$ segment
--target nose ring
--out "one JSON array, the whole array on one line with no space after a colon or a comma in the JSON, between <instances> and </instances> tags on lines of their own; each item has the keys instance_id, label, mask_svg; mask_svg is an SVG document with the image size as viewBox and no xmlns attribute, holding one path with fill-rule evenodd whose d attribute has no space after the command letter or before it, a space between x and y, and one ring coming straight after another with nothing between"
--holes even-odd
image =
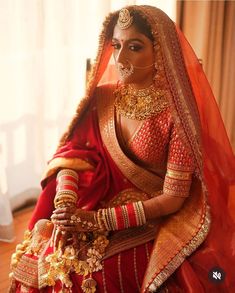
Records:
<instances>
[{"instance_id":1,"label":"nose ring","mask_svg":"<svg viewBox=\"0 0 235 293\"><path fill-rule=\"evenodd\" d=\"M126 60L129 66L129 68L125 68L123 64L121 63L117 63L117 68L121 79L123 80L127 78L131 75L132 75L134 71L134 67L130 61Z\"/></svg>"}]
</instances>

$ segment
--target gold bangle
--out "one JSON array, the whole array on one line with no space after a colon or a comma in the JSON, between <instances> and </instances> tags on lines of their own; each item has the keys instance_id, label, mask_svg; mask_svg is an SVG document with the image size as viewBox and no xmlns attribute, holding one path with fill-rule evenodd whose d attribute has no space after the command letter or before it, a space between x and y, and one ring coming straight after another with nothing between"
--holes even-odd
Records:
<instances>
[{"instance_id":1,"label":"gold bangle","mask_svg":"<svg viewBox=\"0 0 235 293\"><path fill-rule=\"evenodd\" d=\"M112 228L112 224L109 214L109 209L108 208L103 210L105 211L103 212L105 217L106 225L108 226L108 230L110 230L111 232Z\"/></svg>"},{"instance_id":2,"label":"gold bangle","mask_svg":"<svg viewBox=\"0 0 235 293\"><path fill-rule=\"evenodd\" d=\"M141 225L145 224L146 222L145 211L144 213L143 203L140 201L139 201L135 203L137 210L138 218L140 226Z\"/></svg>"},{"instance_id":3,"label":"gold bangle","mask_svg":"<svg viewBox=\"0 0 235 293\"><path fill-rule=\"evenodd\" d=\"M56 193L56 197L59 196L67 195L71 195L76 198L77 198L77 193L71 190L65 189L66 190L61 190Z\"/></svg>"},{"instance_id":4,"label":"gold bangle","mask_svg":"<svg viewBox=\"0 0 235 293\"><path fill-rule=\"evenodd\" d=\"M137 226L138 226L142 225L140 223L138 211L136 206L136 202L134 202L133 207L134 207L134 211L137 224Z\"/></svg>"},{"instance_id":5,"label":"gold bangle","mask_svg":"<svg viewBox=\"0 0 235 293\"><path fill-rule=\"evenodd\" d=\"M110 220L112 228L112 230L117 230L115 228L116 226L115 219L116 221L115 210L114 208L110 208L109 211Z\"/></svg>"},{"instance_id":6,"label":"gold bangle","mask_svg":"<svg viewBox=\"0 0 235 293\"><path fill-rule=\"evenodd\" d=\"M58 208L62 206L60 205L72 206L76 206L76 203L73 201L63 200L61 200L55 203L55 208Z\"/></svg>"},{"instance_id":7,"label":"gold bangle","mask_svg":"<svg viewBox=\"0 0 235 293\"><path fill-rule=\"evenodd\" d=\"M58 200L62 200L62 199L66 200L69 199L76 202L77 200L77 198L71 195L67 194L65 195L56 196L54 201L57 202Z\"/></svg>"},{"instance_id":8,"label":"gold bangle","mask_svg":"<svg viewBox=\"0 0 235 293\"><path fill-rule=\"evenodd\" d=\"M61 199L59 200L54 202L55 205L58 205L62 203L75 204L76 204L76 201L69 199Z\"/></svg>"},{"instance_id":9,"label":"gold bangle","mask_svg":"<svg viewBox=\"0 0 235 293\"><path fill-rule=\"evenodd\" d=\"M78 181L79 178L77 172L74 171L70 169L63 169L59 171L57 175L58 178L64 175L69 175L76 179Z\"/></svg>"},{"instance_id":10,"label":"gold bangle","mask_svg":"<svg viewBox=\"0 0 235 293\"><path fill-rule=\"evenodd\" d=\"M99 229L104 230L105 230L106 227L104 221L102 213L104 211L101 209L100 208L97 212L97 221Z\"/></svg>"},{"instance_id":11,"label":"gold bangle","mask_svg":"<svg viewBox=\"0 0 235 293\"><path fill-rule=\"evenodd\" d=\"M108 208L104 210L104 214L105 212L107 226L109 227L109 230L113 230L112 223L112 218L110 214L110 210L112 209Z\"/></svg>"},{"instance_id":12,"label":"gold bangle","mask_svg":"<svg viewBox=\"0 0 235 293\"><path fill-rule=\"evenodd\" d=\"M125 228L129 228L128 213L128 212L125 205L123 205L122 207L121 205L122 214L124 221Z\"/></svg>"},{"instance_id":13,"label":"gold bangle","mask_svg":"<svg viewBox=\"0 0 235 293\"><path fill-rule=\"evenodd\" d=\"M113 226L114 230L118 230L117 218L116 215L115 208L112 208L111 211L112 212Z\"/></svg>"},{"instance_id":14,"label":"gold bangle","mask_svg":"<svg viewBox=\"0 0 235 293\"><path fill-rule=\"evenodd\" d=\"M64 200L62 199L66 200L69 199L75 201L77 201L78 198L77 197L75 194L67 193L68 192L64 193L60 192L62 193L57 193L54 199L54 203L55 202L59 200Z\"/></svg>"},{"instance_id":15,"label":"gold bangle","mask_svg":"<svg viewBox=\"0 0 235 293\"><path fill-rule=\"evenodd\" d=\"M106 230L110 231L111 230L111 226L110 228L107 217L107 209L102 209L101 212L103 222L103 226L104 225Z\"/></svg>"},{"instance_id":16,"label":"gold bangle","mask_svg":"<svg viewBox=\"0 0 235 293\"><path fill-rule=\"evenodd\" d=\"M64 202L60 202L54 206L56 207L55 208L67 207L76 206L72 203Z\"/></svg>"}]
</instances>

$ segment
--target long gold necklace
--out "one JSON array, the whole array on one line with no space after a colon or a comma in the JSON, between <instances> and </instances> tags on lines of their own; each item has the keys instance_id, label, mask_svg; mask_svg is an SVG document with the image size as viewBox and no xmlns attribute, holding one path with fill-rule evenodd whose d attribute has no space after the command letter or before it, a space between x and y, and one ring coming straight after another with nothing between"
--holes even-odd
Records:
<instances>
[{"instance_id":1,"label":"long gold necklace","mask_svg":"<svg viewBox=\"0 0 235 293\"><path fill-rule=\"evenodd\" d=\"M114 92L115 100L114 104L118 113L119 114L127 118L135 120L144 120L164 110L168 106L166 95L166 91L162 90L156 89L153 83L150 87L143 89L135 89L129 85L125 85L121 86L116 90Z\"/></svg>"}]
</instances>

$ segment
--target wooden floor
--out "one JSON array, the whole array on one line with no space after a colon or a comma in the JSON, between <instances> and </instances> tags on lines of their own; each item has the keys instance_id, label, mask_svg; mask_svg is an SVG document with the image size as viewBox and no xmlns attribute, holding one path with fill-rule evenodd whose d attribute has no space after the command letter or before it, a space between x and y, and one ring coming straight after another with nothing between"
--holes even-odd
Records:
<instances>
[{"instance_id":1,"label":"wooden floor","mask_svg":"<svg viewBox=\"0 0 235 293\"><path fill-rule=\"evenodd\" d=\"M0 293L6 293L9 285L9 277L8 279L11 255L15 250L16 245L22 241L23 237L24 230L27 228L27 225L32 213L33 207L28 207L18 212L14 213L14 219L16 238L14 242L10 243L0 242Z\"/></svg>"}]
</instances>

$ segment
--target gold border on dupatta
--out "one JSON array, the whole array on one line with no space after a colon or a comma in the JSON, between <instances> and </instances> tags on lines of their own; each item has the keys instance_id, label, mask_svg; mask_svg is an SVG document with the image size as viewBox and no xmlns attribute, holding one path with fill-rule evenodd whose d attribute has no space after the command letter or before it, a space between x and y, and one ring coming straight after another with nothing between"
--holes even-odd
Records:
<instances>
[{"instance_id":1,"label":"gold border on dupatta","mask_svg":"<svg viewBox=\"0 0 235 293\"><path fill-rule=\"evenodd\" d=\"M156 237L151 256L142 286L141 292L155 292L183 262L204 240L209 231L210 221L209 207L205 202L200 182L196 179L194 180L190 196L185 202L183 207L175 214L171 215L164 221L162 221L161 227Z\"/></svg>"},{"instance_id":2,"label":"gold border on dupatta","mask_svg":"<svg viewBox=\"0 0 235 293\"><path fill-rule=\"evenodd\" d=\"M104 85L99 87L97 91L97 105L100 131L102 139L110 155L124 176L138 188L148 194L154 194L158 191L162 189L163 183L163 179L156 175L144 169L136 164L127 157L123 152L118 142L116 133L115 124L114 96L113 93L114 89L114 85Z\"/></svg>"},{"instance_id":3,"label":"gold border on dupatta","mask_svg":"<svg viewBox=\"0 0 235 293\"><path fill-rule=\"evenodd\" d=\"M59 158L52 159L47 166L47 167L42 177L42 181L43 180L49 177L54 174L61 168L65 168L72 169L77 171L81 171L94 170L94 166L93 166L88 162L84 160L77 158L67 158L57 157Z\"/></svg>"}]
</instances>

